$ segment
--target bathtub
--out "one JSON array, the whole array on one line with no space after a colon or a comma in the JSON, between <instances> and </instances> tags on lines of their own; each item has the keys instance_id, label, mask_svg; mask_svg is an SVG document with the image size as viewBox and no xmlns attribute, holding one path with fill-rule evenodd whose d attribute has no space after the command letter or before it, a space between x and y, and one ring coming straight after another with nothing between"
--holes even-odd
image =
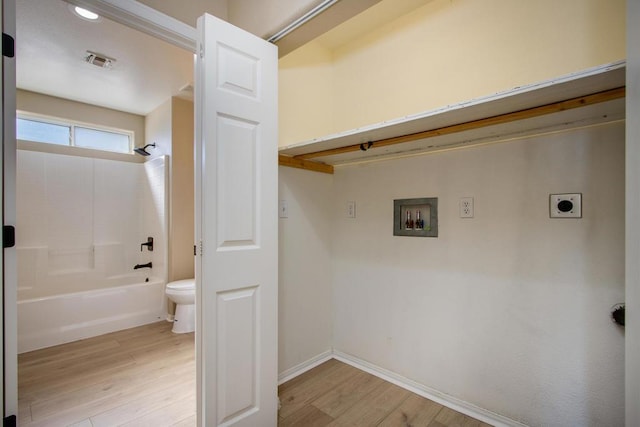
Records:
<instances>
[{"instance_id":1,"label":"bathtub","mask_svg":"<svg viewBox=\"0 0 640 427\"><path fill-rule=\"evenodd\" d=\"M111 287L18 300L18 352L22 353L154 322L166 318L165 281L158 278L133 275L112 277ZM23 296L28 295L26 291Z\"/></svg>"}]
</instances>

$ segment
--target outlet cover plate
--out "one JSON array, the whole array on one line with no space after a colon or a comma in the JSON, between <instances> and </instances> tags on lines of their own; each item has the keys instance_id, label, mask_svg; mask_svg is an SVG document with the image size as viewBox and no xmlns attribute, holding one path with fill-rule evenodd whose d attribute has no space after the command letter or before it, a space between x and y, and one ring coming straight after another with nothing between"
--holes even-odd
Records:
<instances>
[{"instance_id":1,"label":"outlet cover plate","mask_svg":"<svg viewBox=\"0 0 640 427\"><path fill-rule=\"evenodd\" d=\"M278 208L279 212L279 218L288 218L288 204L287 200L279 200Z\"/></svg>"},{"instance_id":2,"label":"outlet cover plate","mask_svg":"<svg viewBox=\"0 0 640 427\"><path fill-rule=\"evenodd\" d=\"M464 197L460 198L459 205L459 218L474 218L474 210L473 197Z\"/></svg>"},{"instance_id":3,"label":"outlet cover plate","mask_svg":"<svg viewBox=\"0 0 640 427\"><path fill-rule=\"evenodd\" d=\"M562 194L550 194L549 204L550 214L550 218L582 218L582 208L581 193L566 193Z\"/></svg>"},{"instance_id":4,"label":"outlet cover plate","mask_svg":"<svg viewBox=\"0 0 640 427\"><path fill-rule=\"evenodd\" d=\"M356 202L354 201L348 201L347 204L347 217L350 218L356 218Z\"/></svg>"}]
</instances>

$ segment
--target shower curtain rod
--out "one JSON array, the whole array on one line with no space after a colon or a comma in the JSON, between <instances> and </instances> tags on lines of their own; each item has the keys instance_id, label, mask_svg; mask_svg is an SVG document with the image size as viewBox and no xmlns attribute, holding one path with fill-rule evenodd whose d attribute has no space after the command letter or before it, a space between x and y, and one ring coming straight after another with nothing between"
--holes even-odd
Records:
<instances>
[{"instance_id":1,"label":"shower curtain rod","mask_svg":"<svg viewBox=\"0 0 640 427\"><path fill-rule=\"evenodd\" d=\"M299 18L294 21L267 39L268 42L275 43L306 23L332 6L340 0L324 0L324 1Z\"/></svg>"}]
</instances>

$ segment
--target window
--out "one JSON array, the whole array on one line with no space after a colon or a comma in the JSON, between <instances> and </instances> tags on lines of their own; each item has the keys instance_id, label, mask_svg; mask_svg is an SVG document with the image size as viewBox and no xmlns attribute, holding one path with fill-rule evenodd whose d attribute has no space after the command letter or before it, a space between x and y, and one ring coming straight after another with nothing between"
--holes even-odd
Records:
<instances>
[{"instance_id":1,"label":"window","mask_svg":"<svg viewBox=\"0 0 640 427\"><path fill-rule=\"evenodd\" d=\"M17 120L17 139L50 144L72 146L113 152L124 153L132 153L133 142L133 132L95 127L73 123L66 123L45 119L20 116Z\"/></svg>"},{"instance_id":2,"label":"window","mask_svg":"<svg viewBox=\"0 0 640 427\"><path fill-rule=\"evenodd\" d=\"M129 153L131 152L129 135L118 133L82 127L75 127L75 131L74 133L76 146L101 150L125 153Z\"/></svg>"},{"instance_id":3,"label":"window","mask_svg":"<svg viewBox=\"0 0 640 427\"><path fill-rule=\"evenodd\" d=\"M61 145L70 145L71 137L71 130L70 126L67 126L44 122L19 118L17 120L17 139L45 143Z\"/></svg>"}]
</instances>

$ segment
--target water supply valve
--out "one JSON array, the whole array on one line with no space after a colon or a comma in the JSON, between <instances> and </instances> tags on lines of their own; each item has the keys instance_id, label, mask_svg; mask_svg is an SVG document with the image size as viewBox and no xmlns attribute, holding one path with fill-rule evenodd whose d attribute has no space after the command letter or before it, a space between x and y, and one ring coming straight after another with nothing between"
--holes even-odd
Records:
<instances>
[{"instance_id":1,"label":"water supply valve","mask_svg":"<svg viewBox=\"0 0 640 427\"><path fill-rule=\"evenodd\" d=\"M153 251L154 240L153 237L148 237L147 240L147 242L141 244L141 251L143 251L143 246L147 246L148 251Z\"/></svg>"}]
</instances>

